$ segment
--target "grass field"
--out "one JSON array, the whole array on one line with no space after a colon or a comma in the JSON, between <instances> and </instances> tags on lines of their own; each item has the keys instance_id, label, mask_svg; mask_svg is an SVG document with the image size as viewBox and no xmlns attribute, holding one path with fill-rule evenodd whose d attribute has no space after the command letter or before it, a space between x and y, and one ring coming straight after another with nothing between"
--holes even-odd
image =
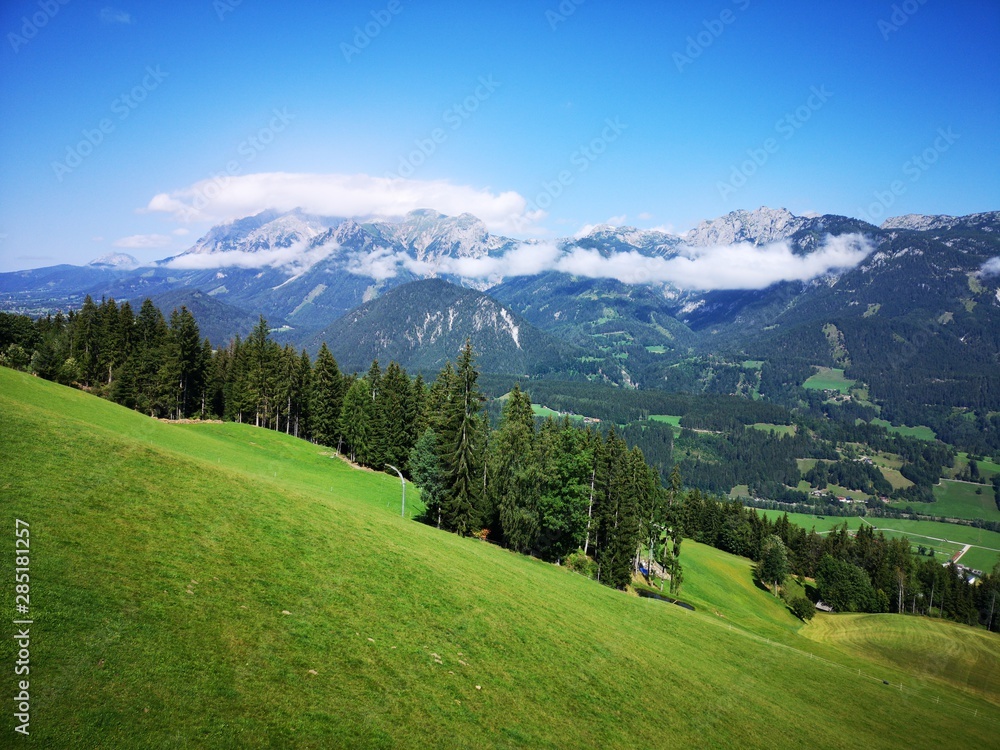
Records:
<instances>
[{"instance_id":1,"label":"grass field","mask_svg":"<svg viewBox=\"0 0 1000 750\"><path fill-rule=\"evenodd\" d=\"M855 530L865 523L872 524L889 536L907 536L914 550L920 545L937 550L937 558L943 563L967 544L976 545L963 557L962 562L979 569L989 570L1000 561L1000 533L972 527L938 522L903 519L872 518L863 520L858 517L841 517L825 516L821 519L809 514L788 513L790 521L808 530L814 528L819 532L828 531L847 522L849 530ZM757 510L773 519L781 516L783 511ZM972 564L973 560L980 564Z\"/></svg>"},{"instance_id":2,"label":"grass field","mask_svg":"<svg viewBox=\"0 0 1000 750\"><path fill-rule=\"evenodd\" d=\"M992 485L980 485L964 482L943 479L933 489L936 500L934 503L894 503L893 507L903 508L908 506L921 513L958 518L1000 521L1000 512L997 508L994 499L994 491ZM982 493L977 495L977 489Z\"/></svg>"},{"instance_id":3,"label":"grass field","mask_svg":"<svg viewBox=\"0 0 1000 750\"><path fill-rule=\"evenodd\" d=\"M796 425L782 425L766 423L756 423L751 425L752 428L770 432L774 434L785 435L794 435L796 432Z\"/></svg>"},{"instance_id":4,"label":"grass field","mask_svg":"<svg viewBox=\"0 0 1000 750\"><path fill-rule=\"evenodd\" d=\"M666 423L672 426L675 432L679 433L681 430L680 423L682 416L666 415L649 415L648 420Z\"/></svg>"},{"instance_id":5,"label":"grass field","mask_svg":"<svg viewBox=\"0 0 1000 750\"><path fill-rule=\"evenodd\" d=\"M538 417L549 418L558 421L568 416L571 421L582 421L584 417L577 415L568 415L549 408L542 405L532 403L532 408L534 415Z\"/></svg>"},{"instance_id":6,"label":"grass field","mask_svg":"<svg viewBox=\"0 0 1000 750\"><path fill-rule=\"evenodd\" d=\"M904 477L898 469L889 468L884 466L879 466L879 470L892 487L894 489L901 489L912 486L914 483L910 480Z\"/></svg>"},{"instance_id":7,"label":"grass field","mask_svg":"<svg viewBox=\"0 0 1000 750\"><path fill-rule=\"evenodd\" d=\"M986 459L977 461L979 469L981 475L988 480L993 476L1000 473L1000 465L990 460ZM968 468L969 460L967 452L959 452L956 458L954 467L948 470L948 476L953 477Z\"/></svg>"},{"instance_id":8,"label":"grass field","mask_svg":"<svg viewBox=\"0 0 1000 750\"><path fill-rule=\"evenodd\" d=\"M856 381L846 378L843 369L824 367L817 367L817 372L806 380L802 386L807 389L826 390L836 390L843 394L847 394Z\"/></svg>"},{"instance_id":9,"label":"grass field","mask_svg":"<svg viewBox=\"0 0 1000 750\"><path fill-rule=\"evenodd\" d=\"M894 426L889 422L882 419L876 418L871 420L872 424L880 425L886 428L889 432L898 434L907 437L911 437L922 440L932 441L936 439L936 433L929 427L921 425L916 427L902 426Z\"/></svg>"},{"instance_id":10,"label":"grass field","mask_svg":"<svg viewBox=\"0 0 1000 750\"><path fill-rule=\"evenodd\" d=\"M887 666L903 663L922 663L929 680L990 696L1000 695L1000 671L993 666L997 645L989 633L969 628L957 629L942 621L929 621L925 618L862 614L845 614L816 618L804 634L815 641L835 646L851 654L863 653L874 661ZM885 626L888 618L893 620L891 629Z\"/></svg>"},{"instance_id":11,"label":"grass field","mask_svg":"<svg viewBox=\"0 0 1000 750\"><path fill-rule=\"evenodd\" d=\"M685 541L682 553L687 582L681 596L700 607L696 612L610 590L569 571L398 517L398 479L349 467L317 446L273 432L231 424L175 425L155 421L85 394L0 368L0 504L8 534L16 517L31 523L31 736L17 745L43 748L258 747L813 747L820 736L829 747L988 747L1000 726L1000 699L989 684L930 685L919 699L868 677L875 670L893 683L929 682L923 663L905 655L887 667L856 646L818 642L777 602L748 582L749 563ZM0 639L0 664L13 664L14 641ZM10 582L0 612L10 622L15 618ZM5 543L0 559L8 572L14 567L13 546ZM996 647L980 668L998 669ZM417 509L416 492L407 491L408 509ZM3 731L9 738L13 719L8 711Z\"/></svg>"}]
</instances>

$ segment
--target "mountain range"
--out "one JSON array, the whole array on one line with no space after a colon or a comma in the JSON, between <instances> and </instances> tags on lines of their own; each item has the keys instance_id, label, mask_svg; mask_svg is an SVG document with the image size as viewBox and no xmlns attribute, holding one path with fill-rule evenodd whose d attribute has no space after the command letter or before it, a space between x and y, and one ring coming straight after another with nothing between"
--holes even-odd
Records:
<instances>
[{"instance_id":1,"label":"mountain range","mask_svg":"<svg viewBox=\"0 0 1000 750\"><path fill-rule=\"evenodd\" d=\"M282 340L315 351L324 339L346 367L362 369L374 356L422 369L438 367L470 337L480 342L483 369L521 374L595 378L654 387L669 382L678 361L724 355L798 359L816 364L875 368L879 357L897 356L920 337L918 349L933 345L937 361L928 377L948 383L963 375L944 360L965 362L976 376L1000 365L1000 275L990 272L1000 252L1000 211L960 217L907 215L886 220L880 228L842 215L796 216L784 209L759 208L704 221L685 235L601 224L580 235L551 241L514 239L491 234L480 220L468 214L450 217L426 209L398 218L338 218L269 211L214 227L185 252L143 268L127 254L112 254L81 267L65 265L0 274L0 309L37 314L78 306L86 295L138 302L149 296L164 307L192 307L216 347L247 331L261 313Z\"/></svg>"}]
</instances>

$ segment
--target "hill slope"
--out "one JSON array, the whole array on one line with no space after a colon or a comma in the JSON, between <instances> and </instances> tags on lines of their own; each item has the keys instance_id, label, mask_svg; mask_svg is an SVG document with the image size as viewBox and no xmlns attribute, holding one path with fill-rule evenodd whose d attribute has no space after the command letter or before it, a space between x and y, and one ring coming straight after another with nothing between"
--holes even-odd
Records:
<instances>
[{"instance_id":1,"label":"hill slope","mask_svg":"<svg viewBox=\"0 0 1000 750\"><path fill-rule=\"evenodd\" d=\"M816 659L718 626L717 616L630 597L560 569L397 517L398 483L385 475L352 470L313 445L265 430L230 424L163 424L85 394L0 368L0 495L5 517L31 523L32 721L27 747L193 747L616 747L987 746L995 740L1000 710L986 700L937 687L920 700ZM12 664L13 640L0 641L0 661ZM5 596L2 615L13 620L12 596ZM13 546L7 544L2 564L13 569ZM896 681L904 673L885 667L885 678Z\"/></svg>"}]
</instances>

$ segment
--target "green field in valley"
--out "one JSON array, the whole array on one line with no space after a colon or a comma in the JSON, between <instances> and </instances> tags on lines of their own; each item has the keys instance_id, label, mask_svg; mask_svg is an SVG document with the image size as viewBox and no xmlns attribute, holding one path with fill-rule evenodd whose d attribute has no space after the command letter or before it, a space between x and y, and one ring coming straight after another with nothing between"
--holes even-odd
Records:
<instances>
[{"instance_id":1,"label":"green field in valley","mask_svg":"<svg viewBox=\"0 0 1000 750\"><path fill-rule=\"evenodd\" d=\"M685 586L681 595L699 607L696 612L614 591L567 570L399 517L399 481L384 474L354 469L319 446L245 424L165 424L80 392L0 368L0 504L9 529L17 517L30 523L33 636L31 736L18 747L85 748L716 747L796 748L824 744L833 747L990 747L1000 726L1000 698L992 681L960 671L970 652L940 654L945 666L924 664L921 645L872 654L868 635L820 639L824 615L804 627L766 592L752 585L747 561L684 541ZM907 618L887 618L876 638L905 646L911 639ZM1000 670L996 646L979 656L979 671ZM15 642L0 640L0 663L13 664ZM934 622L955 638L966 639L967 627ZM416 492L407 487L407 515L420 510ZM5 595L0 614L13 621L13 597ZM13 546L0 555L6 570L14 569ZM937 677L942 669L953 676L947 685Z\"/></svg>"},{"instance_id":2,"label":"green field in valley","mask_svg":"<svg viewBox=\"0 0 1000 750\"><path fill-rule=\"evenodd\" d=\"M843 369L824 367L817 367L817 372L806 380L802 386L807 389L824 390L836 390L843 394L848 393L856 381L846 378Z\"/></svg>"},{"instance_id":3,"label":"green field in valley","mask_svg":"<svg viewBox=\"0 0 1000 750\"><path fill-rule=\"evenodd\" d=\"M936 439L936 433L929 427L921 425L913 427L905 426L894 426L888 421L877 418L871 420L871 423L885 427L889 432L898 434L907 437L911 437L923 440L932 441Z\"/></svg>"},{"instance_id":4,"label":"green field in valley","mask_svg":"<svg viewBox=\"0 0 1000 750\"><path fill-rule=\"evenodd\" d=\"M790 521L808 530L814 528L820 533L827 532L846 523L850 530L855 530L864 524L871 524L889 536L908 537L914 550L920 545L936 550L938 559L943 563L966 545L976 545L963 556L962 562L978 569L989 570L1000 561L1000 533L968 526L938 522L904 519L878 518L862 519L856 516L843 517L825 516L821 518L808 514L788 513ZM780 517L783 511L757 510L773 519Z\"/></svg>"},{"instance_id":5,"label":"green field in valley","mask_svg":"<svg viewBox=\"0 0 1000 750\"><path fill-rule=\"evenodd\" d=\"M994 491L991 484L984 485L943 479L933 489L936 503L893 503L893 507L901 509L909 507L919 513L955 518L1000 521L1000 512L997 508L994 498Z\"/></svg>"},{"instance_id":6,"label":"green field in valley","mask_svg":"<svg viewBox=\"0 0 1000 750\"><path fill-rule=\"evenodd\" d=\"M928 680L985 695L996 695L1000 690L1000 673L993 664L997 645L989 632L967 628L957 630L945 622L926 618L872 614L842 614L817 618L803 633L807 638L842 649L847 654L864 654L876 662L888 667L901 663L921 663ZM892 620L890 628L887 623L888 618Z\"/></svg>"},{"instance_id":7,"label":"green field in valley","mask_svg":"<svg viewBox=\"0 0 1000 750\"><path fill-rule=\"evenodd\" d=\"M682 417L673 415L649 415L648 420L666 423L672 426L675 431L679 433L681 429L680 424Z\"/></svg>"},{"instance_id":8,"label":"green field in valley","mask_svg":"<svg viewBox=\"0 0 1000 750\"><path fill-rule=\"evenodd\" d=\"M988 459L981 459L977 462L981 476L988 481L993 476L1000 473L1000 465L995 462ZM959 452L956 458L954 467L948 470L948 476L953 477L967 468L969 464L969 455L965 452Z\"/></svg>"},{"instance_id":9,"label":"green field in valley","mask_svg":"<svg viewBox=\"0 0 1000 750\"><path fill-rule=\"evenodd\" d=\"M796 432L796 425L784 425L765 423L756 423L749 426L755 429L766 431L776 434L783 435L794 435Z\"/></svg>"}]
</instances>

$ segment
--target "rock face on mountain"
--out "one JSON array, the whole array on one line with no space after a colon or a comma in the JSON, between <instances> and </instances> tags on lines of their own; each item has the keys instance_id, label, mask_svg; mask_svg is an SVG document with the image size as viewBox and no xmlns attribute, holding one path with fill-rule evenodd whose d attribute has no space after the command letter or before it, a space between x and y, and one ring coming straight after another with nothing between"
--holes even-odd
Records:
<instances>
[{"instance_id":1,"label":"rock face on mountain","mask_svg":"<svg viewBox=\"0 0 1000 750\"><path fill-rule=\"evenodd\" d=\"M716 219L702 222L683 238L688 245L699 246L728 245L741 242L747 242L757 245L767 244L787 238L804 228L809 222L808 218L795 216L785 208L773 209L763 207L753 211L738 210Z\"/></svg>"},{"instance_id":2,"label":"rock face on mountain","mask_svg":"<svg viewBox=\"0 0 1000 750\"><path fill-rule=\"evenodd\" d=\"M584 352L538 329L491 297L438 279L430 279L408 283L354 309L305 341L307 348L314 353L324 341L343 368L349 371L362 370L375 358L384 363L396 361L408 368L435 372L448 360L455 360L468 338L478 355L478 364L484 371L524 375L540 374L552 369L566 369L573 358Z\"/></svg>"},{"instance_id":3,"label":"rock face on mountain","mask_svg":"<svg viewBox=\"0 0 1000 750\"><path fill-rule=\"evenodd\" d=\"M902 229L917 231L927 231L950 230L959 227L986 232L995 232L1000 231L1000 212L983 212L960 217L942 215L929 215L909 214L886 219L880 227L885 230Z\"/></svg>"}]
</instances>

